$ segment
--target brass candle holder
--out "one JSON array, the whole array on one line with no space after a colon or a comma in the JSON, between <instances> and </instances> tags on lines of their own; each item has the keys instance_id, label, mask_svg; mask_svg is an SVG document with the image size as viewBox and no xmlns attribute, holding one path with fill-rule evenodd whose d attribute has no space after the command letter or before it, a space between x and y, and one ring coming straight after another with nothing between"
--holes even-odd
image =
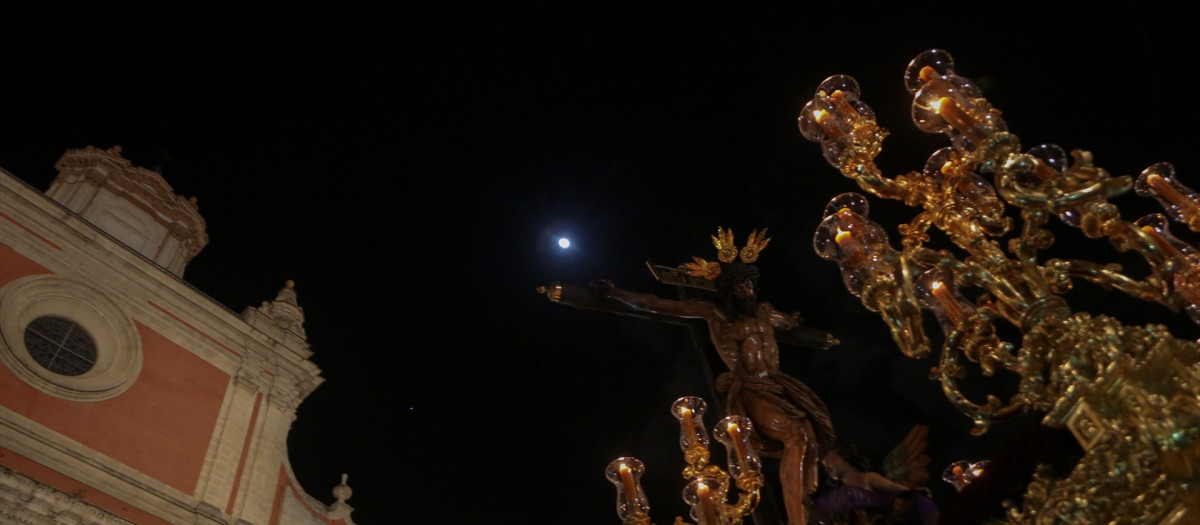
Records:
<instances>
[{"instance_id":1,"label":"brass candle holder","mask_svg":"<svg viewBox=\"0 0 1200 525\"><path fill-rule=\"evenodd\" d=\"M709 441L703 422L703 415L708 405L700 398L686 395L672 404L671 413L681 422L679 443L685 459L683 477L689 481L683 492L683 499L691 508L690 517L699 525L736 525L753 512L759 503L762 484L761 462L750 441L753 430L751 422L743 416L729 416L719 421L712 435L726 447L728 471L710 463ZM650 525L649 505L639 483L644 469L642 462L633 457L621 457L611 462L606 470L606 476L617 488L617 512L624 525ZM738 496L735 502L728 502L733 481ZM674 524L679 525L689 524L681 517L676 517Z\"/></svg>"},{"instance_id":2,"label":"brass candle holder","mask_svg":"<svg viewBox=\"0 0 1200 525\"><path fill-rule=\"evenodd\" d=\"M887 178L874 163L888 131L879 126L853 78L839 74L824 81L798 118L802 135L821 144L825 159L869 195L900 201L918 210L916 217L898 227L900 248L891 246L882 226L871 220L865 196L847 193L831 202L813 240L818 255L838 263L847 289L884 320L901 352L916 359L932 353L921 319L925 309L937 316L944 332L939 362L932 372L951 402L975 422L974 433L984 433L991 423L1025 411L1045 412L1044 425L1069 428L1086 453L1066 478L1055 478L1049 468L1037 471L1020 506L1009 508L1006 523L1200 523L1200 351L1196 342L1173 337L1162 324L1127 325L1111 317L1073 310L1063 295L1080 279L1187 314L1200 323L1200 255L1167 231L1167 217L1200 232L1200 195L1180 183L1169 163L1155 164L1136 177L1114 176L1094 164L1090 152L1076 150L1068 157L1058 145L1041 145L1026 151L973 82L957 74L950 54L935 49L916 56L905 73L905 85L913 95L912 120L922 130L946 135L951 145L934 152L922 170ZM1046 227L1049 221L1060 221L1089 238L1106 238L1117 251L1140 254L1151 270L1138 276L1117 266L1080 259L1045 258L1042 253L1057 241ZM985 376L1006 372L1019 376L1019 392L1006 400L992 395L982 402L971 401L961 388L967 366L977 367ZM1110 200L1131 191L1160 201L1166 213L1130 222ZM940 230L956 249L930 248L932 229ZM1000 334L1016 330L1020 340L1006 341Z\"/></svg>"}]
</instances>

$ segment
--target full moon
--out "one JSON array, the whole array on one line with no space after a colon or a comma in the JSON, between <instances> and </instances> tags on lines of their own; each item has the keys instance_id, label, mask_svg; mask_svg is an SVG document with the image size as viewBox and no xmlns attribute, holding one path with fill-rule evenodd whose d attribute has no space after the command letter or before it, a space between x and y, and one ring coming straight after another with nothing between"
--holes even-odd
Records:
<instances>
[{"instance_id":1,"label":"full moon","mask_svg":"<svg viewBox=\"0 0 1200 525\"><path fill-rule=\"evenodd\" d=\"M569 248L571 243L569 239L565 237L563 237L558 240L558 244L560 248L565 249Z\"/></svg>"}]
</instances>

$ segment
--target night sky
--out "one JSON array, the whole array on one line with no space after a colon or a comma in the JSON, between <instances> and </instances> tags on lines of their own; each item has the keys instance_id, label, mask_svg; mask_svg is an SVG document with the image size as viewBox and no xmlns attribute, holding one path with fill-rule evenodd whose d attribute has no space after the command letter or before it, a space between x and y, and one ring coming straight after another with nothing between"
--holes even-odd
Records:
<instances>
[{"instance_id":1,"label":"night sky","mask_svg":"<svg viewBox=\"0 0 1200 525\"><path fill-rule=\"evenodd\" d=\"M448 8L442 11L308 3L253 10L194 3L187 7L44 7L0 15L0 167L44 191L55 175L54 162L68 148L120 146L136 165L160 169L177 193L197 197L212 242L189 265L183 278L235 312L273 298L286 280L294 279L314 357L326 380L301 406L288 443L293 467L306 491L327 504L342 472L348 473L358 524L509 521L619 524L603 469L616 456L637 455L649 465L645 483L657 524L684 512L676 423L668 407L681 394L713 399L703 359L688 328L551 304L534 292L537 285L608 278L625 288L671 296L676 291L653 281L643 262L671 265L715 254L708 237L720 225L734 228L740 244L750 229L768 227L773 240L760 259L762 298L835 334L844 343L828 350L783 348L783 367L824 397L842 441L856 443L877 462L916 424L929 424L936 502L953 508L956 495L936 477L950 461L1027 454L1036 417L1019 418L977 438L927 375L934 360L908 360L896 350L880 320L843 289L836 266L814 255L811 236L830 197L855 190L796 129L796 116L822 79L839 72L856 76L881 125L893 131L878 162L889 176L917 169L946 139L913 128L901 75L914 55L936 46L954 54L958 73L977 82L1027 148L1045 142L1093 151L1098 165L1117 175L1135 175L1154 162L1171 161L1184 182L1196 181L1196 50L1187 16L1127 2L1103 12L1053 11L1034 5L991 4L998 12L958 16L846 4L835 8L664 11L575 5L563 10ZM1147 303L1130 310L1083 289L1075 306L1170 323L1177 336L1195 338L1200 332L1181 316ZM899 204L872 199L873 218L906 220L914 214ZM1129 221L1159 208L1128 195L1117 200ZM1084 241L1079 253L1111 254L1102 241ZM570 250L555 245L561 235L573 240ZM885 225L896 247L895 221ZM1195 242L1181 224L1174 233ZM1002 392L1011 380L987 384ZM1066 229L1062 240L1083 239Z\"/></svg>"}]
</instances>

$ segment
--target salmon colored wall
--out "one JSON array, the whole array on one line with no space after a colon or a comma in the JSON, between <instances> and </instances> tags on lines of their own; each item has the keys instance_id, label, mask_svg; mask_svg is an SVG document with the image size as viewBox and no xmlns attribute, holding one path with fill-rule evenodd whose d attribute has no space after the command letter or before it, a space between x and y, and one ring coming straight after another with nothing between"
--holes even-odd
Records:
<instances>
[{"instance_id":1,"label":"salmon colored wall","mask_svg":"<svg viewBox=\"0 0 1200 525\"><path fill-rule=\"evenodd\" d=\"M0 384L4 385L0 398L0 404L116 460L163 482L187 494L194 493L230 377L224 372L142 324L136 323L143 345L143 366L140 374L128 390L114 398L97 402L75 402L47 395L23 382L4 366L0 366Z\"/></svg>"},{"instance_id":2,"label":"salmon colored wall","mask_svg":"<svg viewBox=\"0 0 1200 525\"><path fill-rule=\"evenodd\" d=\"M0 464L29 478L77 497L99 508L138 524L147 525L170 525L169 523L93 487L85 485L71 478L6 449L0 446Z\"/></svg>"},{"instance_id":3,"label":"salmon colored wall","mask_svg":"<svg viewBox=\"0 0 1200 525\"><path fill-rule=\"evenodd\" d=\"M0 244L0 287L18 278L30 275L51 273L50 271L19 253L12 248L4 244Z\"/></svg>"},{"instance_id":4,"label":"salmon colored wall","mask_svg":"<svg viewBox=\"0 0 1200 525\"><path fill-rule=\"evenodd\" d=\"M137 327L143 347L143 367L134 384L125 392L108 400L87 403L70 401L47 395L23 382L4 366L0 364L0 404L87 446L188 494L194 493L210 440L230 377L224 372L158 333L139 323ZM0 286L26 275L53 273L7 246L0 243Z\"/></svg>"}]
</instances>

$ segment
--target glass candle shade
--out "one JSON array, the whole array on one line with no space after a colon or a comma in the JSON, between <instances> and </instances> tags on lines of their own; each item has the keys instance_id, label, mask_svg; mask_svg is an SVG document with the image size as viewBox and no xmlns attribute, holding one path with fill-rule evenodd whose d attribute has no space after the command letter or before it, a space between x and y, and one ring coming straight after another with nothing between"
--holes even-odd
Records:
<instances>
[{"instance_id":1,"label":"glass candle shade","mask_svg":"<svg viewBox=\"0 0 1200 525\"><path fill-rule=\"evenodd\" d=\"M954 62L952 56L946 51L939 49L933 49L922 52L912 59L906 69L904 76L905 87L908 92L915 95L926 83L936 78L954 74Z\"/></svg>"},{"instance_id":2,"label":"glass candle shade","mask_svg":"<svg viewBox=\"0 0 1200 525\"><path fill-rule=\"evenodd\" d=\"M1006 131L1006 125L997 112L992 111L978 88L966 78L953 74L953 61L949 54L939 50L930 50L919 55L910 63L905 75L906 88L913 94L912 119L918 128L929 133L945 133L955 147L964 151L972 151L983 141L995 133Z\"/></svg>"},{"instance_id":3,"label":"glass candle shade","mask_svg":"<svg viewBox=\"0 0 1200 525\"><path fill-rule=\"evenodd\" d=\"M951 147L944 147L937 150L927 159L922 171L922 174L940 187L942 187L946 178L953 173L955 166L959 163L961 156L957 150Z\"/></svg>"},{"instance_id":4,"label":"glass candle shade","mask_svg":"<svg viewBox=\"0 0 1200 525\"><path fill-rule=\"evenodd\" d=\"M1166 162L1161 162L1147 168L1137 178L1134 185L1135 192L1141 196L1154 198L1162 205L1168 216L1175 220L1187 224L1194 230L1188 216L1200 213L1200 195L1177 181L1173 165Z\"/></svg>"},{"instance_id":5,"label":"glass candle shade","mask_svg":"<svg viewBox=\"0 0 1200 525\"><path fill-rule=\"evenodd\" d=\"M991 467L991 462L987 460L972 463L965 460L961 460L950 464L942 473L942 480L954 486L959 493L967 486L978 480Z\"/></svg>"},{"instance_id":6,"label":"glass candle shade","mask_svg":"<svg viewBox=\"0 0 1200 525\"><path fill-rule=\"evenodd\" d=\"M964 319L975 312L975 308L959 291L954 282L953 276L939 269L932 269L923 273L915 282L918 300L922 307L932 310L942 323L951 327L956 326Z\"/></svg>"},{"instance_id":7,"label":"glass candle shade","mask_svg":"<svg viewBox=\"0 0 1200 525\"><path fill-rule=\"evenodd\" d=\"M700 525L723 525L723 521L720 517L720 511L723 501L723 495L719 489L719 484L717 480L709 477L701 477L691 481L683 490L683 499L691 508L691 516Z\"/></svg>"},{"instance_id":8,"label":"glass candle shade","mask_svg":"<svg viewBox=\"0 0 1200 525\"><path fill-rule=\"evenodd\" d=\"M680 432L679 443L682 450L686 452L692 446L708 447L709 443L703 421L703 415L707 408L706 402L701 398L694 396L686 396L678 399L672 404L671 413L680 423Z\"/></svg>"},{"instance_id":9,"label":"glass candle shade","mask_svg":"<svg viewBox=\"0 0 1200 525\"><path fill-rule=\"evenodd\" d=\"M624 520L631 516L641 516L648 515L650 508L640 484L641 478L645 470L643 462L633 457L619 457L608 465L605 471L606 478L615 485L617 493L617 512L620 519Z\"/></svg>"},{"instance_id":10,"label":"glass candle shade","mask_svg":"<svg viewBox=\"0 0 1200 525\"><path fill-rule=\"evenodd\" d=\"M753 431L752 422L744 416L732 415L724 418L718 422L713 432L715 438L726 447L728 458L728 471L735 479L741 477L745 473L757 473L761 471L761 460L749 441Z\"/></svg>"},{"instance_id":11,"label":"glass candle shade","mask_svg":"<svg viewBox=\"0 0 1200 525\"><path fill-rule=\"evenodd\" d=\"M859 99L859 87L856 80L847 75L835 75L828 78L820 84L813 99L808 102L802 110L798 119L798 126L803 136L807 139L821 144L826 160L835 167L839 166L842 153L849 144L849 137L855 128L855 123L861 119L874 120L875 116L870 107Z\"/></svg>"},{"instance_id":12,"label":"glass candle shade","mask_svg":"<svg viewBox=\"0 0 1200 525\"><path fill-rule=\"evenodd\" d=\"M1155 213L1141 217L1132 224L1150 238L1156 247L1167 257L1180 260L1186 255L1196 253L1196 249L1173 235L1169 229L1169 222L1165 214Z\"/></svg>"},{"instance_id":13,"label":"glass candle shade","mask_svg":"<svg viewBox=\"0 0 1200 525\"><path fill-rule=\"evenodd\" d=\"M836 261L850 267L857 266L865 261L872 246L888 243L887 235L879 225L848 208L843 208L827 216L819 225L814 236L813 246L816 253L824 259Z\"/></svg>"}]
</instances>

